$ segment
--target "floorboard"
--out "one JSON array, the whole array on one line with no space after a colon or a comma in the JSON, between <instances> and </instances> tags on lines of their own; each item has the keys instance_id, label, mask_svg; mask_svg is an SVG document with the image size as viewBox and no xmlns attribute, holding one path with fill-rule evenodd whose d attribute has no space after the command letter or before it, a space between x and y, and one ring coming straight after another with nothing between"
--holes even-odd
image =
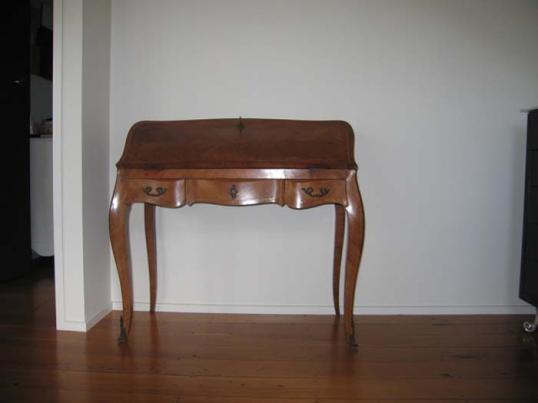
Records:
<instances>
[{"instance_id":1,"label":"floorboard","mask_svg":"<svg viewBox=\"0 0 538 403\"><path fill-rule=\"evenodd\" d=\"M87 333L59 332L55 330L54 303L54 285L52 270L42 268L25 277L0 286L0 402L171 402L244 403L291 402L295 403L390 402L538 402L538 355L537 338L521 332L522 315L440 316L357 316L359 348L352 352L344 342L342 322L331 316L186 314L137 312L128 345L117 345L119 312L113 312Z\"/></svg>"}]
</instances>

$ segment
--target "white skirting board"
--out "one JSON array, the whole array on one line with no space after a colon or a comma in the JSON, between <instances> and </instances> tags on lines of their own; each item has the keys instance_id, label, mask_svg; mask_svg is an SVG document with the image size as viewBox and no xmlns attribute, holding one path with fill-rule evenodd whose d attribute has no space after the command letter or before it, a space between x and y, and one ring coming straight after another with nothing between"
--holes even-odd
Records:
<instances>
[{"instance_id":1,"label":"white skirting board","mask_svg":"<svg viewBox=\"0 0 538 403\"><path fill-rule=\"evenodd\" d=\"M487 314L534 314L534 308L529 305L509 305L457 306L390 306L358 306L354 307L354 313L360 315L464 315ZM207 313L261 314L298 314L329 315L334 314L334 307L327 305L266 305L262 306L252 305L222 305L166 303L162 304L156 303L156 310L162 312ZM149 303L134 303L134 311L149 311ZM121 301L113 301L112 306L113 310L121 310Z\"/></svg>"},{"instance_id":2,"label":"white skirting board","mask_svg":"<svg viewBox=\"0 0 538 403\"><path fill-rule=\"evenodd\" d=\"M66 320L62 321L62 325L60 330L65 331L70 331L85 332L92 328L95 325L102 319L112 311L111 307L107 307L86 320L87 321L80 321Z\"/></svg>"}]
</instances>

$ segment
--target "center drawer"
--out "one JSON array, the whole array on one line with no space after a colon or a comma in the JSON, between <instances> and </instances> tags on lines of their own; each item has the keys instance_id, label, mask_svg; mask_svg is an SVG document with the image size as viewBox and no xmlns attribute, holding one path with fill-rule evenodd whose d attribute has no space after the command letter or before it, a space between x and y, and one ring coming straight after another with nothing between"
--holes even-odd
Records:
<instances>
[{"instance_id":1,"label":"center drawer","mask_svg":"<svg viewBox=\"0 0 538 403\"><path fill-rule=\"evenodd\" d=\"M249 180L194 179L186 181L187 199L187 204L202 203L208 203L224 205L251 205L269 203L274 203L283 204L282 180Z\"/></svg>"}]
</instances>

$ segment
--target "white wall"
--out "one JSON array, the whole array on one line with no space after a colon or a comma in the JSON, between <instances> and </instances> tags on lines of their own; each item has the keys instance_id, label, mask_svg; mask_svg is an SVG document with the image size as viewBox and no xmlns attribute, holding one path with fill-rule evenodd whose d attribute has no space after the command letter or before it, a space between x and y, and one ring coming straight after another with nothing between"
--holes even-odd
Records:
<instances>
[{"instance_id":1,"label":"white wall","mask_svg":"<svg viewBox=\"0 0 538 403\"><path fill-rule=\"evenodd\" d=\"M85 331L110 311L110 253L107 239L108 229L106 213L108 208L109 112L110 19L110 0L56 0L54 4L54 34L53 127L54 215L56 309L57 329Z\"/></svg>"},{"instance_id":2,"label":"white wall","mask_svg":"<svg viewBox=\"0 0 538 403\"><path fill-rule=\"evenodd\" d=\"M366 210L366 241L358 288L358 313L478 313L530 311L517 299L523 196L525 117L519 109L538 104L538 3L529 1L453 0L369 1L174 1L112 0L110 112L110 175L112 179L129 127L138 120L225 117L251 117L348 120L355 129L360 183ZM158 209L158 309L240 312L331 312L332 206L298 212L274 206L235 208L198 205L177 210ZM141 207L134 207L131 218L136 307L145 308L149 299ZM113 264L113 303L119 308L117 278Z\"/></svg>"}]
</instances>

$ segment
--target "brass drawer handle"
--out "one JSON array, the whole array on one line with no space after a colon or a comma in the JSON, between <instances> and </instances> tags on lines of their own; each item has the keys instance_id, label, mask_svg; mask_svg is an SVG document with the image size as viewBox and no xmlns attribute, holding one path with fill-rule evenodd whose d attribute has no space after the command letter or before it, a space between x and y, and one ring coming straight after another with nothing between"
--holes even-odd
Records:
<instances>
[{"instance_id":1,"label":"brass drawer handle","mask_svg":"<svg viewBox=\"0 0 538 403\"><path fill-rule=\"evenodd\" d=\"M324 196L328 194L330 190L327 188L321 187L319 191L319 193L314 193L314 189L311 187L307 187L309 188L301 188L302 191L309 196L319 198Z\"/></svg>"},{"instance_id":2,"label":"brass drawer handle","mask_svg":"<svg viewBox=\"0 0 538 403\"><path fill-rule=\"evenodd\" d=\"M235 184L231 186L229 192L232 199L236 199L238 192L237 188L236 188Z\"/></svg>"},{"instance_id":3,"label":"brass drawer handle","mask_svg":"<svg viewBox=\"0 0 538 403\"><path fill-rule=\"evenodd\" d=\"M143 188L144 193L149 196L155 197L163 195L166 191L167 189L160 186L155 189L155 192L153 192L153 188L151 186L147 186Z\"/></svg>"}]
</instances>

